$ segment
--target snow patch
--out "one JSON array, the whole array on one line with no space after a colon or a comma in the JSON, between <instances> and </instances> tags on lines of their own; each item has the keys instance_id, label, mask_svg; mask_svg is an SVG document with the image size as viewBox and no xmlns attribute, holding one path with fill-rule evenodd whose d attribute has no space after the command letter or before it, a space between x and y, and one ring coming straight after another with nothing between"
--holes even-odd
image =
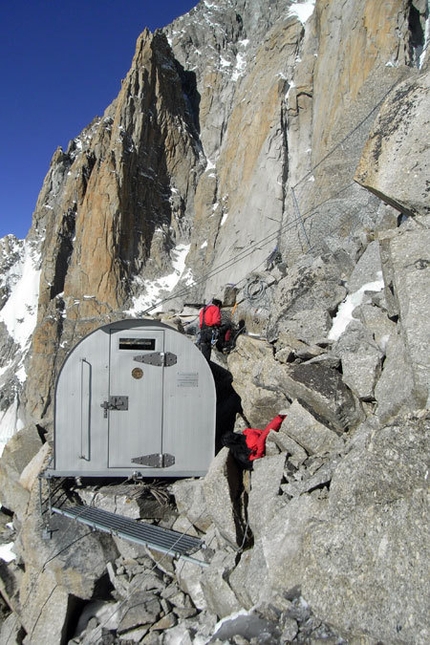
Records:
<instances>
[{"instance_id":1,"label":"snow patch","mask_svg":"<svg viewBox=\"0 0 430 645\"><path fill-rule=\"evenodd\" d=\"M236 59L236 63L232 76L232 81L236 81L243 75L246 68L246 58L243 54L239 53L237 53Z\"/></svg>"},{"instance_id":2,"label":"snow patch","mask_svg":"<svg viewBox=\"0 0 430 645\"><path fill-rule=\"evenodd\" d=\"M18 380L21 384L24 384L27 376L25 368L23 364L21 364L16 371L16 376Z\"/></svg>"},{"instance_id":3,"label":"snow patch","mask_svg":"<svg viewBox=\"0 0 430 645\"><path fill-rule=\"evenodd\" d=\"M22 350L27 349L37 320L37 307L39 294L40 264L40 256L31 248L30 244L26 242L24 246L24 254L23 258L14 268L17 273L18 278L14 286L6 303L0 312L0 319L5 325L14 342L20 346Z\"/></svg>"},{"instance_id":4,"label":"snow patch","mask_svg":"<svg viewBox=\"0 0 430 645\"><path fill-rule=\"evenodd\" d=\"M386 352L387 345L389 340L390 336L388 333L387 335L383 335L380 339L379 344L380 347L383 352Z\"/></svg>"},{"instance_id":5,"label":"snow patch","mask_svg":"<svg viewBox=\"0 0 430 645\"><path fill-rule=\"evenodd\" d=\"M0 545L0 559L1 559L8 563L15 559L16 558L16 554L12 551L14 544L15 543L11 542L7 544Z\"/></svg>"},{"instance_id":6,"label":"snow patch","mask_svg":"<svg viewBox=\"0 0 430 645\"><path fill-rule=\"evenodd\" d=\"M188 287L190 287L196 284L196 280L194 278L191 268L187 268L185 272L183 273L182 278L183 283Z\"/></svg>"},{"instance_id":7,"label":"snow patch","mask_svg":"<svg viewBox=\"0 0 430 645\"><path fill-rule=\"evenodd\" d=\"M312 14L314 10L315 4L315 0L311 0L303 3L296 3L292 6L290 8L287 15L289 17L293 16L298 18L299 21L303 24L305 24Z\"/></svg>"},{"instance_id":8,"label":"snow patch","mask_svg":"<svg viewBox=\"0 0 430 645\"><path fill-rule=\"evenodd\" d=\"M429 15L426 20L425 24L424 37L424 44L422 52L419 58L419 68L421 69L424 65L424 63L428 54L427 50L430 43L430 15Z\"/></svg>"},{"instance_id":9,"label":"snow patch","mask_svg":"<svg viewBox=\"0 0 430 645\"><path fill-rule=\"evenodd\" d=\"M331 340L338 340L349 324L353 319L352 313L354 309L362 303L366 291L379 292L384 288L384 282L382 278L382 272L378 272L378 279L374 281L365 284L355 292L347 296L341 304L336 315L333 320L333 325L327 337Z\"/></svg>"},{"instance_id":10,"label":"snow patch","mask_svg":"<svg viewBox=\"0 0 430 645\"><path fill-rule=\"evenodd\" d=\"M158 278L152 281L142 281L142 285L144 293L134 299L132 307L124 313L132 316L137 316L142 314L145 310L150 309L152 314L162 311L162 298L171 293L183 275L184 274L186 258L190 248L189 244L180 244L175 247L171 253L173 272L169 275Z\"/></svg>"},{"instance_id":11,"label":"snow patch","mask_svg":"<svg viewBox=\"0 0 430 645\"><path fill-rule=\"evenodd\" d=\"M17 417L18 400L15 398L12 404L4 411L0 415L0 456L2 453L5 446L15 433L23 427L23 424Z\"/></svg>"}]
</instances>

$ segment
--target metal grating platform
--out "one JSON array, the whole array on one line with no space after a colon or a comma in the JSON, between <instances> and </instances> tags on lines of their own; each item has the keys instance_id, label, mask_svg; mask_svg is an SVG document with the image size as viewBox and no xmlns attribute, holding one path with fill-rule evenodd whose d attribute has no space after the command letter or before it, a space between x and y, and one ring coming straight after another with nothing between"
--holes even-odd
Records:
<instances>
[{"instance_id":1,"label":"metal grating platform","mask_svg":"<svg viewBox=\"0 0 430 645\"><path fill-rule=\"evenodd\" d=\"M157 551L173 556L181 557L203 566L209 566L206 562L189 557L191 553L203 547L203 542L198 538L186 535L182 533L142 522L93 507L87 506L61 508L52 507L52 512L68 517L93 528L148 547Z\"/></svg>"}]
</instances>

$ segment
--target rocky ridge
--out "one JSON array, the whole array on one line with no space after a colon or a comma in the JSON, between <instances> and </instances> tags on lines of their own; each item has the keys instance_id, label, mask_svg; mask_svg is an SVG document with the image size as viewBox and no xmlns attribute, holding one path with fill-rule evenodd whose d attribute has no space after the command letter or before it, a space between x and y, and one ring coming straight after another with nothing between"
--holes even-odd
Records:
<instances>
[{"instance_id":1,"label":"rocky ridge","mask_svg":"<svg viewBox=\"0 0 430 645\"><path fill-rule=\"evenodd\" d=\"M9 609L0 633L5 642L112 642L172 643L247 642L428 643L429 542L428 519L429 392L428 185L429 149L421 135L428 123L428 56L424 49L428 3L397 1L382 11L380 3L361 0L347 5L316 0L315 7L285 11L284 2L217 1L200 5L161 33L142 33L130 71L115 102L70 145L67 152L57 151L40 194L28 243L42 252L39 306L19 412L22 426L5 447L0 468L2 504L13 516L16 561L2 565L1 591ZM215 354L216 363L229 370L249 424L262 428L281 407L289 410L280 432L269 435L266 457L256 462L251 473L242 473L225 447L218 453L206 477L158 486L88 491L77 485L60 486L55 493L202 536L207 547L194 556L208 566L178 561L59 520L50 525L51 540L44 540L46 516L39 511L38 473L49 458L53 383L66 352L82 335L110 319L118 319L146 285L170 271L175 247L189 245L186 267L161 317L175 325L184 302L233 293L232 316L245 320L246 330L229 356Z\"/></svg>"}]
</instances>

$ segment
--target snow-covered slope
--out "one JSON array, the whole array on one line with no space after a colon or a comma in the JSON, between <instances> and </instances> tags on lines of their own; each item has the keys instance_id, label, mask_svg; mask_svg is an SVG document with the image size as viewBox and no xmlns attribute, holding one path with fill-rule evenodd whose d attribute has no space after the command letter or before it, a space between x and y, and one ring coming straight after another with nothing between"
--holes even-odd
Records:
<instances>
[{"instance_id":1,"label":"snow-covered slope","mask_svg":"<svg viewBox=\"0 0 430 645\"><path fill-rule=\"evenodd\" d=\"M8 236L0 240L0 264L1 268L0 289L3 305L0 311L0 335L2 351L0 358L0 386L1 390L0 407L0 453L7 441L22 424L20 413L20 393L27 376L25 365L33 331L37 320L37 308L39 292L40 264L40 255L33 242L19 240L12 236Z\"/></svg>"}]
</instances>

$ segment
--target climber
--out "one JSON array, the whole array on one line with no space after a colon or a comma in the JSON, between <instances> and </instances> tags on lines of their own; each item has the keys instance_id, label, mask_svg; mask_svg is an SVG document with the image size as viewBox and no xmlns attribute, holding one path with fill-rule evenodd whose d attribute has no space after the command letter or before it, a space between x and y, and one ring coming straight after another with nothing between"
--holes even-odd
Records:
<instances>
[{"instance_id":1,"label":"climber","mask_svg":"<svg viewBox=\"0 0 430 645\"><path fill-rule=\"evenodd\" d=\"M212 345L216 343L218 337L218 333L221 323L221 301L214 298L211 304L204 306L199 313L199 323L200 331L198 336L197 345L202 353L208 361L210 360Z\"/></svg>"},{"instance_id":2,"label":"climber","mask_svg":"<svg viewBox=\"0 0 430 645\"><path fill-rule=\"evenodd\" d=\"M265 455L265 447L266 439L271 430L278 431L287 415L286 410L281 410L267 425L264 430L247 427L242 433L228 432L223 435L221 440L223 445L229 448L233 456L242 468L247 470L251 470L253 466L253 461L262 457Z\"/></svg>"}]
</instances>

